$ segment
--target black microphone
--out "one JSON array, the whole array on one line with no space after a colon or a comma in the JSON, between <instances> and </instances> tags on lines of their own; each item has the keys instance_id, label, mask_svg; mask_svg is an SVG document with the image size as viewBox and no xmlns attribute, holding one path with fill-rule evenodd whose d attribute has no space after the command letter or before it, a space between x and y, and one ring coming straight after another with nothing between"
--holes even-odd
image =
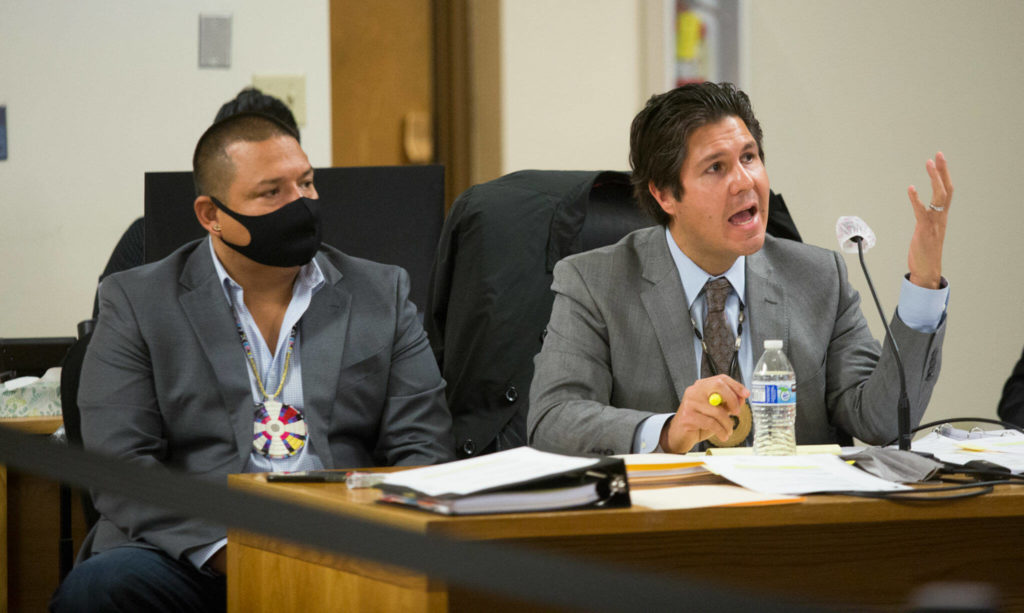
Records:
<instances>
[{"instance_id":1,"label":"black microphone","mask_svg":"<svg viewBox=\"0 0 1024 613\"><path fill-rule=\"evenodd\" d=\"M905 371L900 352L888 324L886 315L882 308L864 260L864 252L875 245L875 235L865 222L858 217L843 216L837 220L836 231L841 250L846 253L858 253L862 268L881 319L893 354L897 363L900 381L900 394L897 407L898 423L898 445L900 450L909 451L911 447L910 405L907 390Z\"/></svg>"}]
</instances>

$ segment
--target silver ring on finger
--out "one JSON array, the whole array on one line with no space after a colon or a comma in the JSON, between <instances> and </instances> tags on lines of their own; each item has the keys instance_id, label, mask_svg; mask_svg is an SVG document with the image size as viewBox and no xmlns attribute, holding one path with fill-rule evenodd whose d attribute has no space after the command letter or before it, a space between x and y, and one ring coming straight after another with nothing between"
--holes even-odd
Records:
<instances>
[{"instance_id":1,"label":"silver ring on finger","mask_svg":"<svg viewBox=\"0 0 1024 613\"><path fill-rule=\"evenodd\" d=\"M929 209L930 209L934 211L940 212L944 211L945 207L944 206L942 207L936 206L932 203L928 204Z\"/></svg>"}]
</instances>

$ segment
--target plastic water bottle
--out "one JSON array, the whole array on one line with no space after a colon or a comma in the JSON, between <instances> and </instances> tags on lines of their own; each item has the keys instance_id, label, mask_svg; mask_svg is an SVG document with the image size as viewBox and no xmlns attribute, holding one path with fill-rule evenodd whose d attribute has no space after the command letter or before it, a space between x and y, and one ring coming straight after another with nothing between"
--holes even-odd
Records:
<instances>
[{"instance_id":1,"label":"plastic water bottle","mask_svg":"<svg viewBox=\"0 0 1024 613\"><path fill-rule=\"evenodd\" d=\"M782 350L783 344L782 340L765 340L764 345L764 352L758 361L752 373L750 403L753 415L754 439L754 453L758 455L791 455L796 453L795 430L796 402L796 386L795 373L791 364Z\"/></svg>"}]
</instances>

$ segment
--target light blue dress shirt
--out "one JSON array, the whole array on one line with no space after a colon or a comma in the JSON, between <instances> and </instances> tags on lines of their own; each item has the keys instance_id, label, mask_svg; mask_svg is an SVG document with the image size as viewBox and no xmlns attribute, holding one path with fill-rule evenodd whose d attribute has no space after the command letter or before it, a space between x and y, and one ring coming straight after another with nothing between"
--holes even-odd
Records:
<instances>
[{"instance_id":1,"label":"light blue dress shirt","mask_svg":"<svg viewBox=\"0 0 1024 613\"><path fill-rule=\"evenodd\" d=\"M242 326L251 348L265 390L270 394L279 386L284 367L291 330L296 326L310 304L313 295L323 287L326 279L315 259L301 267L293 286L291 301L286 310L274 352L272 353L245 304L243 288L231 278L214 251L212 241L208 238L207 243L226 298ZM270 459L252 449L243 472L276 472L323 469L323 464L311 444L311 437L307 437L306 443L295 455L281 459ZM304 406L300 352L301 335L297 328L285 384L277 400L301 410ZM225 538L206 546L197 548L188 554L190 560L198 569L227 542ZM249 376L253 400L253 409L265 400L239 338L239 358L245 361Z\"/></svg>"},{"instance_id":2,"label":"light blue dress shirt","mask_svg":"<svg viewBox=\"0 0 1024 613\"><path fill-rule=\"evenodd\" d=\"M937 290L922 288L913 284L905 277L902 284L898 307L899 318L910 328L923 333L934 333L941 322L948 301L949 285ZM669 249L679 274L688 303L687 307L699 330L703 330L704 297L701 291L708 280L716 278L703 270L682 252L666 227L665 234ZM734 290L726 300L725 315L735 336L740 303L745 304L745 256L740 256L723 276L728 279ZM673 415L675 411L649 417L641 423L634 436L633 451L639 453L659 451L660 436L664 423ZM743 328L738 359L743 384L749 388L754 361L749 322ZM699 366L702 359L702 350L700 342L695 335L693 341L698 372L694 373L695 380L700 378Z\"/></svg>"}]
</instances>

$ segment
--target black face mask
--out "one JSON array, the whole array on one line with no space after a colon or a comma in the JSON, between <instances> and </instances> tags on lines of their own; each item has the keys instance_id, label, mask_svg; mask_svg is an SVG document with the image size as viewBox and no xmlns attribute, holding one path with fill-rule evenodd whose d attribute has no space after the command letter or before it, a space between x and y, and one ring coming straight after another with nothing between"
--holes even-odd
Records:
<instances>
[{"instance_id":1,"label":"black face mask","mask_svg":"<svg viewBox=\"0 0 1024 613\"><path fill-rule=\"evenodd\" d=\"M216 206L243 225L249 232L251 239L248 245L242 246L234 244L222 238L223 242L238 252L254 261L268 266L287 267L305 265L314 257L322 242L320 207L318 200L301 197L270 213L254 216L240 214L231 210L214 197L209 196Z\"/></svg>"}]
</instances>

